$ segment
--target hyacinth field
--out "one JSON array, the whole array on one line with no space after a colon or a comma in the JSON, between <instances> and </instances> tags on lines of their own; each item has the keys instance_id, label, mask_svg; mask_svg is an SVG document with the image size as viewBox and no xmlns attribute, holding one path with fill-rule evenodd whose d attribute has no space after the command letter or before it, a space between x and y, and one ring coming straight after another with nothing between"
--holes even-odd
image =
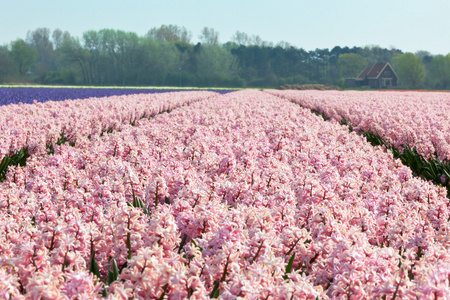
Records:
<instances>
[{"instance_id":1,"label":"hyacinth field","mask_svg":"<svg viewBox=\"0 0 450 300\"><path fill-rule=\"evenodd\" d=\"M448 94L389 93L293 92L243 90L222 95L211 91L193 91L127 95L27 104L11 104L0 107L1 141L0 155L10 161L0 186L0 296L5 299L398 299L445 299L450 297L450 206L446 188L420 178L384 147L374 147L356 130L350 131L333 113L361 128L384 128L391 144L410 134L424 155L436 154L445 160L448 122L442 110L450 104ZM394 104L409 100L416 109L410 112L395 111ZM320 108L333 119L326 121L308 108ZM417 130L416 121L431 129L423 135ZM378 100L380 111L363 105ZM390 119L380 117L383 109L391 112ZM15 160L18 153L25 153L20 164ZM372 119L365 122L365 110ZM391 127L398 135L389 135Z\"/></svg>"},{"instance_id":2,"label":"hyacinth field","mask_svg":"<svg viewBox=\"0 0 450 300\"><path fill-rule=\"evenodd\" d=\"M44 87L0 87L0 105L40 102L53 101L57 101L73 99L81 99L92 98L137 94L147 94L182 91L178 89L160 89L138 88L76 88L56 87L52 88ZM229 92L232 90L216 90L216 92L223 93Z\"/></svg>"},{"instance_id":3,"label":"hyacinth field","mask_svg":"<svg viewBox=\"0 0 450 300\"><path fill-rule=\"evenodd\" d=\"M370 131L383 137L388 143L398 148L405 146L416 147L419 153L427 158L436 157L442 160L450 161L450 93L434 92L373 92L347 91L343 92L333 91L322 92L318 91L285 91L269 90L271 94L285 98L306 108L310 108L323 113L325 117L332 118L339 122L343 120L352 125L356 131Z\"/></svg>"},{"instance_id":4,"label":"hyacinth field","mask_svg":"<svg viewBox=\"0 0 450 300\"><path fill-rule=\"evenodd\" d=\"M272 94L289 100L311 110L325 119L331 119L349 126L349 131L355 131L363 135L374 145L381 145L391 150L395 158L399 158L403 163L411 168L416 176L432 181L436 184L444 186L450 191L450 117L448 113L450 109L450 93L434 92L429 93L417 92L365 92L351 91L341 92L331 91L327 92L307 91L285 91L267 90Z\"/></svg>"}]
</instances>

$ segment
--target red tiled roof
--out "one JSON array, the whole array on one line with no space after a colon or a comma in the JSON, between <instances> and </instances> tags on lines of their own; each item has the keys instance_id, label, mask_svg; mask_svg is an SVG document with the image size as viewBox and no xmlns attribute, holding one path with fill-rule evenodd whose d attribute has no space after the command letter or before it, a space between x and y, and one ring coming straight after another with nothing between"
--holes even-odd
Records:
<instances>
[{"instance_id":1,"label":"red tiled roof","mask_svg":"<svg viewBox=\"0 0 450 300\"><path fill-rule=\"evenodd\" d=\"M387 64L388 63L376 63L372 68L368 74L367 75L368 78L377 78L381 72Z\"/></svg>"},{"instance_id":2,"label":"red tiled roof","mask_svg":"<svg viewBox=\"0 0 450 300\"><path fill-rule=\"evenodd\" d=\"M367 75L371 69L372 68L371 66L367 66L359 75L357 78L358 79L365 79Z\"/></svg>"},{"instance_id":3,"label":"red tiled roof","mask_svg":"<svg viewBox=\"0 0 450 300\"><path fill-rule=\"evenodd\" d=\"M369 66L364 69L357 78L358 79L362 80L366 78L377 78L382 71L388 63L377 63L372 66Z\"/></svg>"}]
</instances>

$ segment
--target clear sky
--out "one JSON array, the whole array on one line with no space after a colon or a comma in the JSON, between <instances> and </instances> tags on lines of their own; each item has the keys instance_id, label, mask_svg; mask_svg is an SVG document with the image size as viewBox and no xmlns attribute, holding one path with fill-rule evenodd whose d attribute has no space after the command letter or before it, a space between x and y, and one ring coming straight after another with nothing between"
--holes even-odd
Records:
<instances>
[{"instance_id":1,"label":"clear sky","mask_svg":"<svg viewBox=\"0 0 450 300\"><path fill-rule=\"evenodd\" d=\"M262 0L184 0L75 0L0 0L0 45L8 44L18 38L25 38L28 31L44 26L52 30L58 28L81 38L84 31L108 28L134 32L141 36L154 27L171 24L185 27L192 32L193 42L197 42L199 33L204 26L212 28L219 32L219 38L221 43L229 41L237 30L251 35L259 35L263 40L275 43L285 41L294 46L308 50L334 47L376 45L387 48L393 47L406 51L426 50L434 54L446 54L450 52L450 0L296 0L278 0L274 1Z\"/></svg>"}]
</instances>

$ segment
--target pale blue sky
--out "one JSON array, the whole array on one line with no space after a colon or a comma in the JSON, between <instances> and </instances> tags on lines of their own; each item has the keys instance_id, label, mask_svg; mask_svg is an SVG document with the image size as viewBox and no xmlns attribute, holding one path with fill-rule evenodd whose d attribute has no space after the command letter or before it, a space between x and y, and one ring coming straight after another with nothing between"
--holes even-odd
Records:
<instances>
[{"instance_id":1,"label":"pale blue sky","mask_svg":"<svg viewBox=\"0 0 450 300\"><path fill-rule=\"evenodd\" d=\"M263 40L275 43L285 41L295 46L310 50L317 48L332 48L336 46L354 46L377 45L388 48L392 46L407 51L427 50L434 54L446 54L450 52L450 0L348 0L344 1L324 0L279 0L275 1L237 0L218 1L210 0L170 1L134 0L0 0L0 46L19 38L25 38L28 30L33 30L39 27L46 27L52 30L58 28L80 38L83 32L91 29L98 30L105 28L119 29L143 35L151 28L166 24L184 26L192 32L193 42L197 42L199 33L205 25L219 32L220 43L229 41L237 29L250 35L259 35Z\"/></svg>"}]
</instances>

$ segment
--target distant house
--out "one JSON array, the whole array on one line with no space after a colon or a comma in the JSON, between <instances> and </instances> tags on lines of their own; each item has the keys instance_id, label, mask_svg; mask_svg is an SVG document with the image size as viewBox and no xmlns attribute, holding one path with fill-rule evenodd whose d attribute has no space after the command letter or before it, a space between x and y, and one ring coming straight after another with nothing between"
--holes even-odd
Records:
<instances>
[{"instance_id":1,"label":"distant house","mask_svg":"<svg viewBox=\"0 0 450 300\"><path fill-rule=\"evenodd\" d=\"M347 78L345 81L345 86L350 88L355 87L365 87L377 89L388 88L396 87L398 78L395 72L392 68L389 63L377 63L367 67L355 78Z\"/></svg>"}]
</instances>

